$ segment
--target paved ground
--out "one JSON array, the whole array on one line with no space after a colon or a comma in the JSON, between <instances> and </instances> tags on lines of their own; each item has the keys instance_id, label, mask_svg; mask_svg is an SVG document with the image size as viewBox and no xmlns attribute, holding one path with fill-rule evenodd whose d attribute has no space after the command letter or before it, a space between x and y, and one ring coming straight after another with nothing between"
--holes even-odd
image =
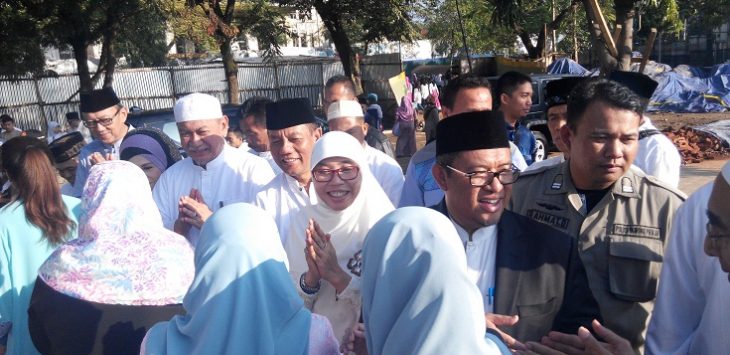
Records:
<instances>
[{"instance_id":1,"label":"paved ground","mask_svg":"<svg viewBox=\"0 0 730 355\"><path fill-rule=\"evenodd\" d=\"M680 184L679 188L688 195L715 178L723 166L729 160L725 159L719 160L707 160L701 163L695 164L690 164L682 167L681 170ZM417 146L419 150L425 143L425 134L422 132L417 132ZM406 168L410 158L399 158L398 161L405 173ZM393 136L389 129L384 133L390 138L393 145L395 147L397 137Z\"/></svg>"},{"instance_id":2,"label":"paved ground","mask_svg":"<svg viewBox=\"0 0 730 355\"><path fill-rule=\"evenodd\" d=\"M722 168L724 164L728 162L727 158L718 160L707 160L701 163L695 164L691 164L681 167L680 185L679 188L688 195L707 183L714 180Z\"/></svg>"}]
</instances>

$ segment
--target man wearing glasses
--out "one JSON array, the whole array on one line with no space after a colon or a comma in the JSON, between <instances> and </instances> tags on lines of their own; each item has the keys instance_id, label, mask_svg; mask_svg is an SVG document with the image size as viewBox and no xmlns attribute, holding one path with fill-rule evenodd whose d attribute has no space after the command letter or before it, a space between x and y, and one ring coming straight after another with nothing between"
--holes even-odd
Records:
<instances>
[{"instance_id":1,"label":"man wearing glasses","mask_svg":"<svg viewBox=\"0 0 730 355\"><path fill-rule=\"evenodd\" d=\"M464 245L467 257L468 274L481 291L489 327L503 331L503 338L513 349L519 349L522 341L536 341L553 330L573 333L599 316L598 309L588 287L585 271L579 259L575 241L561 232L504 209L508 203L512 192L512 184L519 178L519 171L512 164L510 147L503 120L490 111L477 111L450 116L439 122L436 129L436 162L432 169L433 176L446 195L440 204L432 207L450 217Z\"/></svg>"},{"instance_id":2,"label":"man wearing glasses","mask_svg":"<svg viewBox=\"0 0 730 355\"><path fill-rule=\"evenodd\" d=\"M631 167L638 150L639 129L642 112L642 104L639 97L629 89L615 82L604 79L591 79L578 84L572 91L567 105L567 124L561 128L561 138L568 150L569 160L553 167L524 173L514 188L515 193L508 207L512 211L565 232L576 240L588 278L591 290L599 305L605 326L630 341L636 352L642 352L649 316L652 312L666 242L671 229L674 212L685 198L682 193L666 184Z\"/></svg>"},{"instance_id":3,"label":"man wearing glasses","mask_svg":"<svg viewBox=\"0 0 730 355\"><path fill-rule=\"evenodd\" d=\"M82 148L79 159L73 191L75 197L80 197L90 169L93 164L109 159L114 159L118 158L119 147L123 138L132 127L126 124L126 120L128 112L127 108L123 106L113 89L109 87L80 94L80 110L82 114L83 123L90 131L95 140Z\"/></svg>"}]
</instances>

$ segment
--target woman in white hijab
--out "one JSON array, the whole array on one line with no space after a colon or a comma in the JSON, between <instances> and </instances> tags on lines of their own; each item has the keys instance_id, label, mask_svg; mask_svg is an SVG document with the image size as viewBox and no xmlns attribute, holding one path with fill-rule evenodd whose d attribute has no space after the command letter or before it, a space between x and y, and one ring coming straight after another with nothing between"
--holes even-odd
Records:
<instances>
[{"instance_id":1,"label":"woman in white hijab","mask_svg":"<svg viewBox=\"0 0 730 355\"><path fill-rule=\"evenodd\" d=\"M369 170L362 147L356 139L344 132L329 132L317 141L312 154L311 167L314 187L318 200L317 204L304 208L293 218L291 232L285 246L290 265L290 274L307 306L312 311L326 316L332 324L337 339L341 341L346 330L358 321L361 305L359 286L359 277L348 271L348 262L360 249L370 228L383 216L394 209L392 204Z\"/></svg>"},{"instance_id":2,"label":"woman in white hijab","mask_svg":"<svg viewBox=\"0 0 730 355\"><path fill-rule=\"evenodd\" d=\"M479 289L467 278L467 264L463 246L452 223L445 216L431 209L420 207L405 207L388 214L374 226L368 234L362 253L362 281L363 315L368 352L372 355L390 354L511 354L498 337L487 333L482 299Z\"/></svg>"},{"instance_id":3,"label":"woman in white hijab","mask_svg":"<svg viewBox=\"0 0 730 355\"><path fill-rule=\"evenodd\" d=\"M286 259L273 218L259 208L248 204L238 203L221 208L207 220L201 232L201 239L195 250L196 275L183 303L187 314L156 325L147 333L142 346L141 354L276 354L289 355L304 354L331 355L338 354L338 344L325 317L309 313L296 293L287 273Z\"/></svg>"}]
</instances>

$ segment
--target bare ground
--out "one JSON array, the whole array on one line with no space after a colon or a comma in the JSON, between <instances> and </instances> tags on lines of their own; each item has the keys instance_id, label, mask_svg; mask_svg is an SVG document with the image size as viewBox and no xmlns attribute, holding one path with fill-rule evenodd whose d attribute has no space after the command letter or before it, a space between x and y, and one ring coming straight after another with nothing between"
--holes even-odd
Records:
<instances>
[{"instance_id":1,"label":"bare ground","mask_svg":"<svg viewBox=\"0 0 730 355\"><path fill-rule=\"evenodd\" d=\"M661 130L670 127L677 129L685 126L689 126L693 127L725 119L730 119L730 112L708 113L676 113L662 112L660 113L652 113L648 115L656 127Z\"/></svg>"}]
</instances>

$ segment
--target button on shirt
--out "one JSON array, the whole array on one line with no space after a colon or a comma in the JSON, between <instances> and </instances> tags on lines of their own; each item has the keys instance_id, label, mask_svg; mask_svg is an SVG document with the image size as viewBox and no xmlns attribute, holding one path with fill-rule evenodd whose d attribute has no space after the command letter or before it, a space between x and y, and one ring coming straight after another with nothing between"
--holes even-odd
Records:
<instances>
[{"instance_id":1,"label":"button on shirt","mask_svg":"<svg viewBox=\"0 0 730 355\"><path fill-rule=\"evenodd\" d=\"M256 195L274 176L273 172L268 164L264 159L241 150L225 145L221 153L214 159L207 164L205 168L194 164L191 158L186 158L176 163L165 171L158 180L153 191L153 196L162 216L165 227L172 230L179 213L178 204L180 197L188 195L193 187L201 193L208 208L213 212L228 204L240 202L253 203ZM187 236L193 245L197 244L199 229L192 226ZM231 221L233 226L236 221Z\"/></svg>"},{"instance_id":2,"label":"button on shirt","mask_svg":"<svg viewBox=\"0 0 730 355\"><path fill-rule=\"evenodd\" d=\"M298 183L296 179L284 173L280 173L270 182L256 195L254 204L271 214L277 225L282 243L282 245L286 245L286 241L290 233L289 229L290 227L292 218L297 215L298 211L307 206L314 205L317 201L316 194L312 183L310 183L308 191Z\"/></svg>"},{"instance_id":3,"label":"button on shirt","mask_svg":"<svg viewBox=\"0 0 730 355\"><path fill-rule=\"evenodd\" d=\"M497 226L493 225L481 228L475 231L470 238L467 232L452 219L451 219L464 245L467 258L467 274L469 278L479 289L482 294L485 313L493 313L494 305L494 290L496 279Z\"/></svg>"}]
</instances>

